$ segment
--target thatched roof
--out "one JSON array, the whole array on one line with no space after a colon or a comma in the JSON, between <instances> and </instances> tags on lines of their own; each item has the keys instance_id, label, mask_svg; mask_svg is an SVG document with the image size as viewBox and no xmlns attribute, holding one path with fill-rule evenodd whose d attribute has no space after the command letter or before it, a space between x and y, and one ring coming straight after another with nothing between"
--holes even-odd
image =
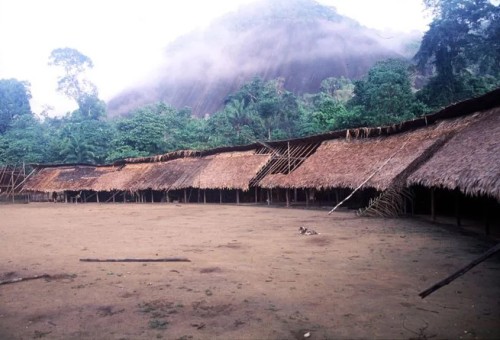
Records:
<instances>
[{"instance_id":1,"label":"thatched roof","mask_svg":"<svg viewBox=\"0 0 500 340\"><path fill-rule=\"evenodd\" d=\"M338 139L325 142L295 170L288 175L282 174L269 175L260 181L260 185L267 188L314 188L318 189L338 187L355 188L372 174L387 160L394 154L397 154L379 172L366 183L366 187L371 187L381 190L385 189L404 171L445 135L464 127L469 123L470 118L460 118L442 122L426 129L419 129L412 132L385 137L360 139L342 140Z\"/></svg>"},{"instance_id":2,"label":"thatched roof","mask_svg":"<svg viewBox=\"0 0 500 340\"><path fill-rule=\"evenodd\" d=\"M257 173L269 160L270 155L258 155L251 151L225 153L203 157L196 157L178 158L164 162L144 163L131 163L118 166L111 166L99 167L84 165L63 166L43 168L33 177L29 179L25 186L25 190L46 192L57 191L76 191L85 190L106 191L119 190L133 191L150 189L157 190L173 190L187 188L216 189L235 189L248 190L250 181L255 177Z\"/></svg>"},{"instance_id":3,"label":"thatched roof","mask_svg":"<svg viewBox=\"0 0 500 340\"><path fill-rule=\"evenodd\" d=\"M32 191L52 192L53 191L69 191L92 190L101 176L107 173L116 171L116 168L111 166L105 167L99 167L83 165L75 165L73 166L66 166L42 168L37 174L29 178L29 179L25 184L23 190Z\"/></svg>"},{"instance_id":4,"label":"thatched roof","mask_svg":"<svg viewBox=\"0 0 500 340\"><path fill-rule=\"evenodd\" d=\"M474 195L485 194L500 199L500 108L498 107L480 115L477 120L459 134L453 137L447 144L434 154L432 158L410 176L408 180L408 185L419 184L430 187L442 187L450 189L458 189L468 195Z\"/></svg>"},{"instance_id":5,"label":"thatched roof","mask_svg":"<svg viewBox=\"0 0 500 340\"><path fill-rule=\"evenodd\" d=\"M237 189L248 190L251 181L270 159L270 155L262 154L256 154L252 151L248 152L230 153L225 153L206 157L210 161L206 167L200 172L198 187L202 189Z\"/></svg>"},{"instance_id":6,"label":"thatched roof","mask_svg":"<svg viewBox=\"0 0 500 340\"><path fill-rule=\"evenodd\" d=\"M367 182L366 186L383 190L395 181L403 181L424 162L455 133L485 115L472 113L500 107L500 88L483 96L455 104L431 115L388 126L340 130L313 136L283 141L263 142L233 147L224 147L202 151L182 150L150 157L125 159L112 165L92 166L82 164L66 165L34 165L40 171L26 183L25 190L40 191L85 190L107 191L114 190L171 190L187 188L248 190L250 186L260 186L268 188L308 188L357 187L397 151L396 155L385 165L383 169ZM498 197L498 168L495 163L498 159L498 121L491 112L491 121L483 126L474 123L473 128L465 130L453 139L454 147L446 146L452 149L435 161L436 166L446 168L447 172L434 171L432 165L427 164L411 178L411 183L446 186L452 188L459 187L468 193L489 193ZM472 155L464 156L470 142L463 142L476 136L492 139L482 143L471 141L470 145L477 147L488 145L487 151ZM460 155L460 173L454 173L455 158L448 155ZM467 162L474 162L475 166L469 166Z\"/></svg>"}]
</instances>

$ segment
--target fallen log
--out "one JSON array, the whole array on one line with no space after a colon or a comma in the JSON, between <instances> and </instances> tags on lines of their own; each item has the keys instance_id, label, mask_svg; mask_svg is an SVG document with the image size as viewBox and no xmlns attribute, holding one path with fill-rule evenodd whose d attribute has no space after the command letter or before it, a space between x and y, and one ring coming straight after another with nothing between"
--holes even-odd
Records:
<instances>
[{"instance_id":1,"label":"fallen log","mask_svg":"<svg viewBox=\"0 0 500 340\"><path fill-rule=\"evenodd\" d=\"M50 278L51 276L47 274L42 274L44 275L38 275L26 277L22 277L5 280L0 281L0 285L8 284L26 281L45 278Z\"/></svg>"},{"instance_id":2,"label":"fallen log","mask_svg":"<svg viewBox=\"0 0 500 340\"><path fill-rule=\"evenodd\" d=\"M188 258L180 257L174 257L170 258L160 258L156 259L146 258L141 259L141 258L136 259L132 258L116 259L96 259L88 258L80 259L81 262L191 262Z\"/></svg>"},{"instance_id":3,"label":"fallen log","mask_svg":"<svg viewBox=\"0 0 500 340\"><path fill-rule=\"evenodd\" d=\"M491 248L487 251L459 270L425 290L420 293L419 295L422 299L431 294L435 291L446 285L450 283L474 267L488 258L492 256L500 250L500 243L495 246Z\"/></svg>"}]
</instances>

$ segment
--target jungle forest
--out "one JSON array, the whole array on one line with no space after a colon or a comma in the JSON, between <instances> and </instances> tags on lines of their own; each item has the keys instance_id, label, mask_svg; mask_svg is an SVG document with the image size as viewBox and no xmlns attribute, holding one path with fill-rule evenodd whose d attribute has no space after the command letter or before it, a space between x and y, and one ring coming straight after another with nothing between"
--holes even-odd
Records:
<instances>
[{"instance_id":1,"label":"jungle forest","mask_svg":"<svg viewBox=\"0 0 500 340\"><path fill-rule=\"evenodd\" d=\"M106 103L100 99L97 87L86 78L86 72L93 67L92 58L72 48L58 48L53 50L47 61L60 75L57 84L49 84L78 104L78 109L57 117L33 113L30 106L30 85L22 80L12 79L0 79L0 165L40 163L77 163L100 164L110 163L123 158L147 156L182 149L205 149L223 146L248 144L258 141L280 140L312 135L339 129L390 124L433 112L453 103L483 94L500 86L500 8L487 0L425 0L425 4L433 16L433 20L423 38L413 58L390 58L376 62L363 77L356 79L341 77L329 77L322 80L319 92L295 94L285 88L283 77L267 80L257 76L226 97L224 104L217 112L201 117L193 115L190 107L176 108L162 101L141 106L125 115L110 117L107 112Z\"/></svg>"}]
</instances>

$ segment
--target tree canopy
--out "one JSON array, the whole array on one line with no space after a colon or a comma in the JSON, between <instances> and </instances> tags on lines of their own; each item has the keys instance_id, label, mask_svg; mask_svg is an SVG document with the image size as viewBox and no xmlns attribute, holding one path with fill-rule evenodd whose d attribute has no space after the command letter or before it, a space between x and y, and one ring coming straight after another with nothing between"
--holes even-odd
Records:
<instances>
[{"instance_id":1,"label":"tree canopy","mask_svg":"<svg viewBox=\"0 0 500 340\"><path fill-rule=\"evenodd\" d=\"M430 80L419 96L424 102L433 108L441 107L488 91L500 85L500 7L487 0L423 0L428 9L432 11L434 18L429 29L424 35L420 48L414 58L420 71L432 76Z\"/></svg>"}]
</instances>

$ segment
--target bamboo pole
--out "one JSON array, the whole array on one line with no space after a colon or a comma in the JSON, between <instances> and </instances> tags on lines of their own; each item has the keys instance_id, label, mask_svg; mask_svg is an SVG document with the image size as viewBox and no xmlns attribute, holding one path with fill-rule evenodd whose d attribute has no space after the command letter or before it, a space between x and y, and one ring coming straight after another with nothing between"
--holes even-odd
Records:
<instances>
[{"instance_id":1,"label":"bamboo pole","mask_svg":"<svg viewBox=\"0 0 500 340\"><path fill-rule=\"evenodd\" d=\"M450 283L477 265L495 254L500 251L500 242L497 245L491 248L468 264L459 270L420 293L419 295L422 299L431 294L435 291L446 285Z\"/></svg>"},{"instance_id":2,"label":"bamboo pole","mask_svg":"<svg viewBox=\"0 0 500 340\"><path fill-rule=\"evenodd\" d=\"M332 213L340 206L346 201L354 195L354 193L358 191L365 184L372 178L384 167L388 164L390 160L406 146L407 142L406 140L401 147L400 149L399 149L394 153L377 169L366 179L356 188L342 201L335 206L328 214L330 215Z\"/></svg>"}]
</instances>

